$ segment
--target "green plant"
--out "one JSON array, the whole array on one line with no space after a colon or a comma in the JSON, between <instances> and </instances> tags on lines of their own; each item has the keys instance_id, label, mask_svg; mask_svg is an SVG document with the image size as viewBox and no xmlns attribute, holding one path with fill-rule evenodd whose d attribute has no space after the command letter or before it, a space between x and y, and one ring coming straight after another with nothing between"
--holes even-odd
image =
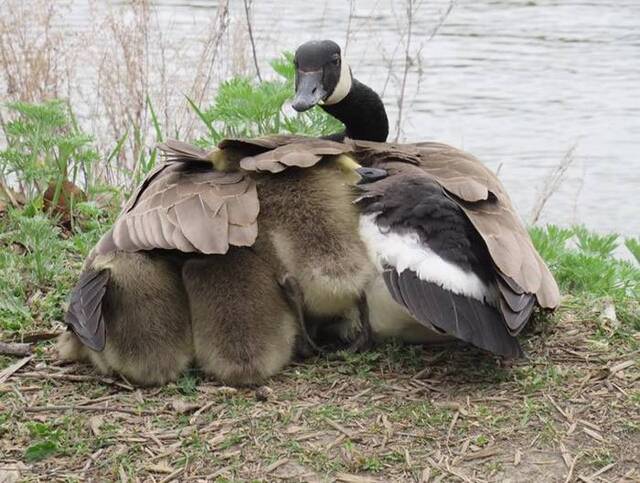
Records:
<instances>
[{"instance_id":1,"label":"green plant","mask_svg":"<svg viewBox=\"0 0 640 483\"><path fill-rule=\"evenodd\" d=\"M25 452L25 460L29 462L39 461L59 452L60 448L61 431L58 429L54 429L51 425L37 422L27 423L27 427L31 436L36 442L30 445Z\"/></svg>"},{"instance_id":2,"label":"green plant","mask_svg":"<svg viewBox=\"0 0 640 483\"><path fill-rule=\"evenodd\" d=\"M260 82L241 77L234 78L220 85L216 96L212 105L205 109L200 108L193 100L187 99L191 107L207 128L208 136L199 140L200 145L207 146L215 144L225 137L248 137L285 132L288 133L315 136L338 132L343 129L342 124L319 109L313 109L304 113L287 115L282 111L286 102L294 93L294 71L292 54L286 52L281 58L272 61L271 65L275 72L280 75L279 79Z\"/></svg>"},{"instance_id":3,"label":"green plant","mask_svg":"<svg viewBox=\"0 0 640 483\"><path fill-rule=\"evenodd\" d=\"M593 299L607 297L612 299L623 312L629 312L632 319L637 320L638 316L631 302L640 299L640 267L635 263L618 258L615 253L617 248L619 236L615 234L599 234L588 230L584 227L562 228L553 225L549 225L543 228L533 227L530 232L534 244L551 269L563 292ZM634 239L627 239L626 244L632 253L640 244Z\"/></svg>"},{"instance_id":4,"label":"green plant","mask_svg":"<svg viewBox=\"0 0 640 483\"><path fill-rule=\"evenodd\" d=\"M625 241L625 245L634 257L636 262L640 264L640 238L627 238Z\"/></svg>"},{"instance_id":5,"label":"green plant","mask_svg":"<svg viewBox=\"0 0 640 483\"><path fill-rule=\"evenodd\" d=\"M92 181L92 166L100 158L92 146L93 138L80 130L67 104L58 100L35 104L15 102L7 104L14 119L2 125L8 147L0 152L0 179L16 183L29 200L43 194L49 186L54 186L53 207L57 204L62 192L64 181L69 180L74 184L82 178L86 188Z\"/></svg>"}]
</instances>

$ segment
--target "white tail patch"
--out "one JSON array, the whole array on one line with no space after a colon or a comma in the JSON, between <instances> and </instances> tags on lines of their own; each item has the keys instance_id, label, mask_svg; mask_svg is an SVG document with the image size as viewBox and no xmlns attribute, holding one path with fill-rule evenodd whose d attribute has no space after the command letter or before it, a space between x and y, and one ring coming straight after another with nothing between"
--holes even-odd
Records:
<instances>
[{"instance_id":1,"label":"white tail patch","mask_svg":"<svg viewBox=\"0 0 640 483\"><path fill-rule=\"evenodd\" d=\"M352 77L350 69L348 64L344 60L341 64L340 76L337 84L330 96L322 103L329 105L335 104L343 100L348 94L351 89L352 85Z\"/></svg>"},{"instance_id":2,"label":"white tail patch","mask_svg":"<svg viewBox=\"0 0 640 483\"><path fill-rule=\"evenodd\" d=\"M377 214L360 216L360 234L368 249L370 257L381 272L385 265L391 265L399 274L407 269L414 271L421 280L434 283L445 289L455 293L473 298L479 301L495 305L497 298L496 288L483 283L475 273L464 270L455 264L445 260L432 250L427 244L422 241L417 233L413 232L399 233L391 231L383 234L375 221Z\"/></svg>"}]
</instances>

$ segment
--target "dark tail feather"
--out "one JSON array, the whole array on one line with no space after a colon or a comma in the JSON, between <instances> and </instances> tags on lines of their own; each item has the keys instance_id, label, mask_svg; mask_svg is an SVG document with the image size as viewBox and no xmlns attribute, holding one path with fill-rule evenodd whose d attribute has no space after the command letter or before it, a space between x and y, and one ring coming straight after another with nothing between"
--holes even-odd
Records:
<instances>
[{"instance_id":1,"label":"dark tail feather","mask_svg":"<svg viewBox=\"0 0 640 483\"><path fill-rule=\"evenodd\" d=\"M515 282L509 278L500 273L496 279L500 297L499 304L502 313L510 333L515 336L521 331L528 321L535 306L536 299L534 294L523 292Z\"/></svg>"},{"instance_id":2,"label":"dark tail feather","mask_svg":"<svg viewBox=\"0 0 640 483\"><path fill-rule=\"evenodd\" d=\"M404 305L416 319L427 326L433 326L449 334L485 350L507 357L521 357L523 353L518 341L510 335L500 314L495 308L468 297L446 290L436 284L419 279L416 273L410 270L406 270L399 274L393 270L386 270L384 274L384 279L393 298L399 303Z\"/></svg>"}]
</instances>

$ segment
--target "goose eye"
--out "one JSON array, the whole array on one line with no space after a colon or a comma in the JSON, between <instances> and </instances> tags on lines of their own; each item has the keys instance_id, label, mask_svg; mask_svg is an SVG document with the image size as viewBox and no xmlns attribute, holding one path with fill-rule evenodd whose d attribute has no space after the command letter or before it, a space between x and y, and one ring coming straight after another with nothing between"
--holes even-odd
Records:
<instances>
[{"instance_id":1,"label":"goose eye","mask_svg":"<svg viewBox=\"0 0 640 483\"><path fill-rule=\"evenodd\" d=\"M340 58L336 58L332 60L332 64L336 66L340 65Z\"/></svg>"}]
</instances>

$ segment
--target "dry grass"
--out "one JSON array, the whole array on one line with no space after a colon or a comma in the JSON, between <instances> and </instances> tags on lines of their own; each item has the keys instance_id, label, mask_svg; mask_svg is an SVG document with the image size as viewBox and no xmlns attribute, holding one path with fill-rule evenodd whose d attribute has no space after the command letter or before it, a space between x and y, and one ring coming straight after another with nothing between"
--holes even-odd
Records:
<instances>
[{"instance_id":1,"label":"dry grass","mask_svg":"<svg viewBox=\"0 0 640 483\"><path fill-rule=\"evenodd\" d=\"M540 322L525 342L531 358L508 368L498 366L492 358L467 348L426 349L388 345L368 354L331 359L316 359L295 365L269 382L269 390L223 388L192 374L165 388L136 390L123 381L97 377L84 366L60 366L45 349L8 378L0 387L1 430L0 464L6 471L14 467L25 481L129 480L164 481L255 479L271 481L504 481L638 481L640 452L640 356L624 340L602 339L602 323L576 318L574 309L557 314L553 323ZM28 457L50 451L49 458L28 462Z\"/></svg>"},{"instance_id":2,"label":"dry grass","mask_svg":"<svg viewBox=\"0 0 640 483\"><path fill-rule=\"evenodd\" d=\"M15 0L5 0L0 5L0 73L7 99L33 102L68 97L71 86L71 80L75 77L76 60L72 52L76 48L74 38L66 35L62 29L55 26L55 18L63 14L65 9L58 4L47 0L34 0L30 2L23 2Z\"/></svg>"},{"instance_id":3,"label":"dry grass","mask_svg":"<svg viewBox=\"0 0 640 483\"><path fill-rule=\"evenodd\" d=\"M573 145L565 154L563 158L554 166L551 169L544 180L529 217L528 223L532 226L536 224L539 220L544 208L549 200L559 189L565 179L567 171L571 166L575 159L575 152L577 145Z\"/></svg>"},{"instance_id":4,"label":"dry grass","mask_svg":"<svg viewBox=\"0 0 640 483\"><path fill-rule=\"evenodd\" d=\"M221 1L206 14L212 20L183 33L190 38L166 38L164 30L172 30L171 19L160 19L156 9L150 0L131 0L115 6L94 0L89 1L91 23L87 25L60 21L61 17L69 14L69 9L64 3L50 0L3 0L0 5L0 98L36 102L56 98L66 100L73 108L84 128L96 137L100 152L109 153L122 141L123 147L97 174L97 180L117 184L130 181L140 162L148 157L161 132L188 139L195 137L196 115L189 110L186 97L205 104L213 98L217 84L222 80L239 73L246 73L246 63L248 44L246 23L231 21L228 1Z\"/></svg>"}]
</instances>

